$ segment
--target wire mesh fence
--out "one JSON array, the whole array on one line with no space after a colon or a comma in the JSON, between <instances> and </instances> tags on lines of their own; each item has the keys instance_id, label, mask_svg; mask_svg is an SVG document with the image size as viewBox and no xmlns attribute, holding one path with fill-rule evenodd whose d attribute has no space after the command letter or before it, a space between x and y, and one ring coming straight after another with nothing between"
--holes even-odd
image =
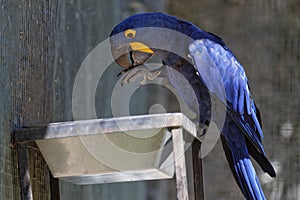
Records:
<instances>
[{"instance_id":1,"label":"wire mesh fence","mask_svg":"<svg viewBox=\"0 0 300 200\"><path fill-rule=\"evenodd\" d=\"M2 33L7 34L3 43L9 44L1 48L9 54L4 54L4 58L8 61L5 66L9 70L5 75L9 77L10 95L0 97L9 99L11 105L10 116L10 124L11 130L19 130L27 127L47 124L52 118L53 94L53 69L52 64L54 59L53 46L53 29L55 29L54 16L56 11L55 2L42 2L38 1L20 2L13 2L7 1L1 3L3 11L8 18L9 22ZM29 159L33 190L33 195L34 199L50 199L49 170L39 151L34 144L28 144ZM12 178L1 184L5 185L13 185L7 192L11 195L6 199L20 199L20 192L18 172L18 164L16 148L11 147L7 153L10 158L10 162L5 165L10 165ZM8 147L9 140L5 140Z\"/></svg>"}]
</instances>

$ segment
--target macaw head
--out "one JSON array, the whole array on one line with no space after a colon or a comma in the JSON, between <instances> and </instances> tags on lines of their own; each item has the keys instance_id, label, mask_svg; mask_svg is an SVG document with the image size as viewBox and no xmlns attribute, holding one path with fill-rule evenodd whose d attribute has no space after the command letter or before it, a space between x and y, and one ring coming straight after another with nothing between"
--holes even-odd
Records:
<instances>
[{"instance_id":1,"label":"macaw head","mask_svg":"<svg viewBox=\"0 0 300 200\"><path fill-rule=\"evenodd\" d=\"M175 25L176 18L162 13L144 13L134 15L126 19L116 26L112 31L110 37L111 48L112 54L116 62L122 67L128 70L134 67L142 64L148 60L153 54L157 54L158 50L154 48L155 44L166 41L167 37L154 29L149 28L164 28L173 29L170 25L172 20L174 21L173 25Z\"/></svg>"},{"instance_id":2,"label":"macaw head","mask_svg":"<svg viewBox=\"0 0 300 200\"><path fill-rule=\"evenodd\" d=\"M156 12L151 13L145 13L133 15L124 20L113 29L110 35L111 50L114 58L117 63L126 70L128 70L136 66L141 65L149 59L154 54L161 56L165 63L169 63L162 57L166 56L166 49L168 49L167 53L171 52L181 56L185 54L188 50L188 46L192 41L203 38L209 39L223 46L225 46L222 39L210 33L203 31L190 22L176 18L176 17Z\"/></svg>"},{"instance_id":3,"label":"macaw head","mask_svg":"<svg viewBox=\"0 0 300 200\"><path fill-rule=\"evenodd\" d=\"M139 40L137 34L139 34L139 32L133 28L129 29L127 29L120 34L111 37L111 48L112 54L116 62L122 67L126 69L130 69L131 68L142 64L150 58L154 53L154 52L148 45L143 42Z\"/></svg>"},{"instance_id":4,"label":"macaw head","mask_svg":"<svg viewBox=\"0 0 300 200\"><path fill-rule=\"evenodd\" d=\"M142 32L141 27L145 27L151 21L147 15L143 14L138 14L130 17L126 19L116 26L112 31L110 37L111 48L112 54L116 62L122 67L128 70L134 67L142 64L150 58L154 53L154 51L146 41L151 37L146 32Z\"/></svg>"}]
</instances>

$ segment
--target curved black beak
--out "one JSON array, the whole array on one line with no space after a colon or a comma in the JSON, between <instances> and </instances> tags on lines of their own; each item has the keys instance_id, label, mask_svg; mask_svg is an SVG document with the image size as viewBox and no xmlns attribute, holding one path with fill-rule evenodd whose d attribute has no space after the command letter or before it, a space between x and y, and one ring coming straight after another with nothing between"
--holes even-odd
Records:
<instances>
[{"instance_id":1,"label":"curved black beak","mask_svg":"<svg viewBox=\"0 0 300 200\"><path fill-rule=\"evenodd\" d=\"M130 46L125 46L118 48L111 46L111 48L112 54L116 62L127 71L134 67L142 64L148 60L154 53L150 48L142 43L138 42L133 42L128 45Z\"/></svg>"}]
</instances>

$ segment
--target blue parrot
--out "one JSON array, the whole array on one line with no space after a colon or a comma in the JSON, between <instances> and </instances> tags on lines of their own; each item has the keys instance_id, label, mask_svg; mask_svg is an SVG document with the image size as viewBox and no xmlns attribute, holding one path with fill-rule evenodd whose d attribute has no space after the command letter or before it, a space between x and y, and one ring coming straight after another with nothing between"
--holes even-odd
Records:
<instances>
[{"instance_id":1,"label":"blue parrot","mask_svg":"<svg viewBox=\"0 0 300 200\"><path fill-rule=\"evenodd\" d=\"M272 177L276 177L275 171L267 157L264 148L262 144L263 136L261 125L260 113L251 95L249 86L245 71L232 52L230 51L221 38L213 34L202 30L190 22L182 20L172 16L161 13L143 13L131 16L124 20L113 29L110 36L110 41L112 54L115 60L121 67L125 68L122 73L126 74L131 71L135 73L139 73L138 67L142 65L154 55L161 58L163 64L169 66L184 76L191 86L197 98L200 114L199 125L205 130L209 125L212 119L211 114L212 98L220 99L226 109L225 121L221 129L221 139L224 151L234 178L246 199L253 200L257 200L266 199L250 159L250 155L260 165L264 172L268 173ZM196 109L187 93L176 79L176 73L168 73L170 82L189 107ZM220 92L223 88L224 93Z\"/></svg>"}]
</instances>

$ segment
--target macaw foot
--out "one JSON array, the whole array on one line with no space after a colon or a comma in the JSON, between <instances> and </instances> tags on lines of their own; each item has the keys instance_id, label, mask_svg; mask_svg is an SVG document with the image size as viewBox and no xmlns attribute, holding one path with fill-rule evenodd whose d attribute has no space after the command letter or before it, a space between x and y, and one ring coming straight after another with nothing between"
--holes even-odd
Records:
<instances>
[{"instance_id":1,"label":"macaw foot","mask_svg":"<svg viewBox=\"0 0 300 200\"><path fill-rule=\"evenodd\" d=\"M208 126L206 125L200 125L199 128L198 132L198 136L201 137L205 135L206 135L208 128Z\"/></svg>"},{"instance_id":2,"label":"macaw foot","mask_svg":"<svg viewBox=\"0 0 300 200\"><path fill-rule=\"evenodd\" d=\"M145 84L147 80L154 80L161 74L161 70L159 69L154 70L150 70L144 65L139 65L141 66L133 67L135 68L129 70L126 72L125 73L124 77L121 82L121 84L122 86L127 83L129 83L136 80L137 78L142 77L142 82L141 80L140 84L143 85Z\"/></svg>"}]
</instances>

